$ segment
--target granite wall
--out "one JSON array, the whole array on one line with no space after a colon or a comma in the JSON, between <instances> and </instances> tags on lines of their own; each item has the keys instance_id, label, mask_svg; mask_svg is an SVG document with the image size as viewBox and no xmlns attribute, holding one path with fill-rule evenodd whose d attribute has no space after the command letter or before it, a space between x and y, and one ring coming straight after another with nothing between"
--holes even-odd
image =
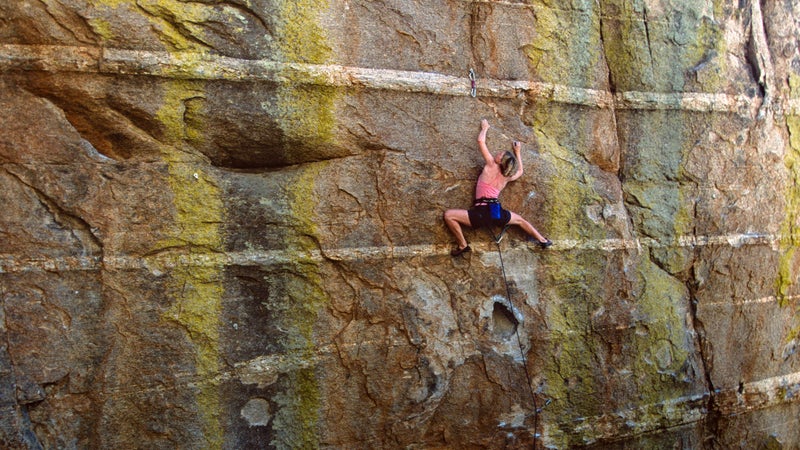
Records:
<instances>
[{"instance_id":1,"label":"granite wall","mask_svg":"<svg viewBox=\"0 0 800 450\"><path fill-rule=\"evenodd\" d=\"M790 1L546 0L203 0L1 0L0 7L0 284L0 445L10 448L792 448L800 447L799 267L800 220L800 6ZM503 191L504 205L526 217L556 244L545 251L526 243L520 230L510 230L498 248L482 229L466 233L474 251L456 259L448 254L454 243L441 218L444 209L469 206L481 160L475 144L481 118L490 120L488 147L498 151L522 140L525 175ZM476 76L476 96L471 96L470 69Z\"/></svg>"}]
</instances>

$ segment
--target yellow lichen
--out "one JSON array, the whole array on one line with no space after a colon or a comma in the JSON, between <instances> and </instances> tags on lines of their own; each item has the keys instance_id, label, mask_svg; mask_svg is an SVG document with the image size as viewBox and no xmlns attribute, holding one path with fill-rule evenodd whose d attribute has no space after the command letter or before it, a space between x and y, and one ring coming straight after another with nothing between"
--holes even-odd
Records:
<instances>
[{"instance_id":1,"label":"yellow lichen","mask_svg":"<svg viewBox=\"0 0 800 450\"><path fill-rule=\"evenodd\" d=\"M210 5L200 2L187 2L176 0L137 0L137 6L141 8L148 13L148 18L159 33L160 40L172 51L204 51L207 46L202 43L204 32L203 24L211 20L214 9Z\"/></svg>"},{"instance_id":2,"label":"yellow lichen","mask_svg":"<svg viewBox=\"0 0 800 450\"><path fill-rule=\"evenodd\" d=\"M223 291L222 268L212 256L224 250L221 228L224 218L224 208L219 187L203 160L184 150L187 140L196 142L202 139L199 127L186 125L185 118L188 100L204 97L205 86L200 82L176 79L164 81L165 89L161 107L155 115L162 128L162 158L168 167L168 183L172 194L174 223L166 231L167 237L154 244L153 252L169 250L165 271L168 277L167 294L171 297L172 305L163 315L164 319L174 322L184 329L195 350L194 365L197 378L197 406L202 420L205 448L221 448L223 444L223 432L220 420L221 406L217 380L220 370L220 322ZM94 7L116 8L134 4L146 12L145 18L151 22L169 51L193 51L187 64L202 57L203 46L189 36L184 35L174 24L182 22L199 34L203 31L194 25L206 21L212 8L202 3L171 0L91 0ZM110 25L97 18L91 24L96 33L107 40L112 38ZM175 54L176 58L186 58L187 53Z\"/></svg>"},{"instance_id":3,"label":"yellow lichen","mask_svg":"<svg viewBox=\"0 0 800 450\"><path fill-rule=\"evenodd\" d=\"M784 306L788 304L789 291L795 282L797 269L796 254L797 247L800 242L800 229L798 229L798 212L800 212L800 164L800 116L786 116L786 122L790 137L787 152L783 162L789 174L789 183L785 195L785 208L783 224L781 228L780 251L780 256L778 268L778 275L776 283L777 296L781 305Z\"/></svg>"},{"instance_id":4,"label":"yellow lichen","mask_svg":"<svg viewBox=\"0 0 800 450\"><path fill-rule=\"evenodd\" d=\"M536 10L535 35L532 41L521 47L535 76L543 81L571 85L591 85L594 81L595 69L602 56L602 46L600 42L600 26L599 15L588 11L569 11L559 8L542 7ZM581 30L580 36L571 36L576 39L564 39L565 30ZM576 77L589 78L588 80Z\"/></svg>"},{"instance_id":5,"label":"yellow lichen","mask_svg":"<svg viewBox=\"0 0 800 450\"><path fill-rule=\"evenodd\" d=\"M277 97L277 102L269 111L276 120L284 136L283 145L295 153L286 155L289 162L313 160L315 155L306 153L315 151L331 141L335 122L334 111L335 96L336 92L334 88L301 86L289 83L278 88Z\"/></svg>"},{"instance_id":6,"label":"yellow lichen","mask_svg":"<svg viewBox=\"0 0 800 450\"><path fill-rule=\"evenodd\" d=\"M790 89L790 98L800 98L800 76L799 76L793 72L789 74L788 81Z\"/></svg>"},{"instance_id":7,"label":"yellow lichen","mask_svg":"<svg viewBox=\"0 0 800 450\"><path fill-rule=\"evenodd\" d=\"M108 21L101 18L92 18L88 22L93 31L104 40L108 41L112 40L114 36L111 25Z\"/></svg>"},{"instance_id":8,"label":"yellow lichen","mask_svg":"<svg viewBox=\"0 0 800 450\"><path fill-rule=\"evenodd\" d=\"M294 230L286 239L287 246L293 250L297 256L295 261L287 266L279 279L287 296L280 307L283 312L280 328L285 331L282 342L289 359L293 360L295 369L287 373L286 390L275 398L282 407L276 414L273 426L277 433L272 443L280 447L303 448L314 448L318 447L317 426L319 418L320 394L315 372L316 350L313 337L314 327L319 309L328 301L317 262L308 257L310 250L316 248L316 196L313 191L320 172L327 163L315 163L298 168L296 175L287 185Z\"/></svg>"},{"instance_id":9,"label":"yellow lichen","mask_svg":"<svg viewBox=\"0 0 800 450\"><path fill-rule=\"evenodd\" d=\"M325 163L314 163L298 168L297 176L288 184L287 191L295 230L286 238L286 245L296 252L297 261L286 268L288 272L281 279L289 295L285 302L281 328L286 331L283 344L297 368L287 373L286 390L274 398L281 406L274 419L273 428L276 432L272 445L290 448L318 448L317 425L319 418L320 394L315 371L316 352L313 335L318 310L327 300L317 262L303 257L317 247L315 183ZM264 105L267 112L276 122L283 134L283 146L287 153L286 159L291 162L315 160L314 155L304 154L321 148L331 142L335 123L335 100L337 93L335 89L308 85L297 79L287 70L282 76L286 81L277 88L275 104ZM325 63L330 54L324 31L318 24L318 15L327 7L327 3L313 0L278 1L280 27L276 32L280 56L288 62L307 63Z\"/></svg>"},{"instance_id":10,"label":"yellow lichen","mask_svg":"<svg viewBox=\"0 0 800 450\"><path fill-rule=\"evenodd\" d=\"M105 6L115 8L125 4L130 4L134 3L134 0L90 0L90 4L96 7L99 6Z\"/></svg>"},{"instance_id":11,"label":"yellow lichen","mask_svg":"<svg viewBox=\"0 0 800 450\"><path fill-rule=\"evenodd\" d=\"M220 328L223 288L223 270L212 257L225 250L221 228L224 218L224 207L217 181L203 159L190 150L190 145L203 142L201 124L187 122L186 117L191 116L205 94L205 84L192 80L191 70L206 51L203 24L213 19L214 9L208 3L173 0L138 0L134 4L144 12L180 69L166 75L163 104L156 116L161 126L162 155L167 167L174 208L174 222L164 238L154 246L153 253L171 259L165 271L169 278L167 286L173 305L162 316L183 328L195 349L195 369L198 381L196 399L208 448L219 448L223 446L222 407L217 382L220 369ZM287 332L282 343L295 368L286 373L286 391L274 397L282 407L275 415L276 444L299 448L318 447L317 428L320 395L314 367L315 351L313 332L317 311L326 300L318 264L303 256L316 246L314 184L322 164L318 163L299 169L297 178L288 183L287 189L295 231L289 234L286 245L298 253L298 260L286 268L287 274L277 275L270 283L286 284L287 297L282 305L281 328ZM288 70L281 76L285 80L277 88L274 103L265 105L266 113L275 120L283 135L283 146L289 161L308 161L316 158L307 154L331 142L335 123L336 89L309 85ZM331 51L317 16L327 8L327 2L312 0L279 0L274 3L277 15L273 36L277 45L276 59L301 63L326 63ZM122 0L94 0L95 6L118 7L134 2ZM109 39L111 32L97 24L98 33ZM185 262L187 255L200 262L195 264Z\"/></svg>"},{"instance_id":12,"label":"yellow lichen","mask_svg":"<svg viewBox=\"0 0 800 450\"><path fill-rule=\"evenodd\" d=\"M265 105L269 114L273 117L283 133L283 146L299 154L287 154L287 160L291 162L313 160L313 155L302 154L321 148L332 140L335 121L334 109L337 92L335 88L306 85L289 68L281 76L285 81L277 88L275 104ZM277 31L280 57L290 62L323 64L330 58L331 48L327 45L324 30L319 26L317 16L327 6L325 2L310 0L280 2L280 27Z\"/></svg>"},{"instance_id":13,"label":"yellow lichen","mask_svg":"<svg viewBox=\"0 0 800 450\"><path fill-rule=\"evenodd\" d=\"M588 417L603 417L609 405L600 393L606 392L609 376L598 363L608 357L609 343L604 334L614 332L619 345L631 351L619 356L626 369L636 374L636 379L613 380L618 383L634 383L635 401L654 405L664 398L685 395L685 385L675 381L691 357L684 321L688 304L688 290L681 281L660 268L651 258L646 248L644 253L611 254L590 249L546 253L549 283L547 320L553 346L549 351L552 357L543 368L547 395L556 400L549 410L556 421L545 430L552 444L565 447L581 444L596 438L596 431L588 428L575 431L569 421L577 414ZM629 173L624 187L627 195L641 196L636 223L639 232L652 234L667 244L658 264L679 268L686 267L689 256L678 247L669 246L675 238L693 230L693 208L687 205L691 193L677 179L682 179L682 166L688 147L683 117L673 111L647 115L642 127L666 129L652 138L666 144L655 148L645 143L630 149ZM552 198L556 205L543 214L547 221L544 228L583 242L608 239L609 227L588 218L587 207L611 201L599 195L589 164L578 152L586 144L578 130L590 128L576 119L569 107L540 105L532 114L542 156L551 168L543 182L546 199ZM616 283L629 283L637 295L629 300L636 313L625 331L595 329L594 317L619 300ZM625 280L608 282L608 273L618 273L620 264L625 264ZM641 419L652 424L661 420L655 417ZM570 407L569 411L559 410L559 405ZM559 430L562 423L571 429Z\"/></svg>"},{"instance_id":14,"label":"yellow lichen","mask_svg":"<svg viewBox=\"0 0 800 450\"><path fill-rule=\"evenodd\" d=\"M220 227L224 219L224 209L218 184L207 170L204 162L191 157L179 150L190 135L184 120L186 100L203 95L204 87L199 81L173 80L165 83L166 89L163 105L156 115L164 129L163 159L167 163L170 187L173 195L174 221L170 236L157 244L157 249L177 248L175 259L185 254L205 256L213 255L224 250L222 233ZM220 418L221 405L216 378L220 371L220 331L221 304L223 293L222 267L214 263L214 258L201 258L194 263L179 260L169 272L169 289L173 302L172 307L164 314L164 318L175 322L185 329L195 349L195 370L199 380L196 400L203 422L203 429L208 448L222 448L223 433Z\"/></svg>"},{"instance_id":15,"label":"yellow lichen","mask_svg":"<svg viewBox=\"0 0 800 450\"><path fill-rule=\"evenodd\" d=\"M320 64L326 62L330 56L331 50L327 44L327 40L324 30L319 24L318 15L328 7L328 2L324 0L277 0L280 13L280 28L277 34L280 40L280 52L287 61Z\"/></svg>"}]
</instances>

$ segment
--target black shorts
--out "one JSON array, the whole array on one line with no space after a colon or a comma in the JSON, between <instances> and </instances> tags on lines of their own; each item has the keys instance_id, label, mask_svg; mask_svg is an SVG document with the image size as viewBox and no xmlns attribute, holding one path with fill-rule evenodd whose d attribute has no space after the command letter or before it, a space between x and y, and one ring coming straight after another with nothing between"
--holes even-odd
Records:
<instances>
[{"instance_id":1,"label":"black shorts","mask_svg":"<svg viewBox=\"0 0 800 450\"><path fill-rule=\"evenodd\" d=\"M468 211L469 220L472 227L502 227L508 224L511 218L510 211L503 209L498 203L497 206L500 206L499 218L492 217L491 208L487 203L482 205L476 205L470 208Z\"/></svg>"}]
</instances>

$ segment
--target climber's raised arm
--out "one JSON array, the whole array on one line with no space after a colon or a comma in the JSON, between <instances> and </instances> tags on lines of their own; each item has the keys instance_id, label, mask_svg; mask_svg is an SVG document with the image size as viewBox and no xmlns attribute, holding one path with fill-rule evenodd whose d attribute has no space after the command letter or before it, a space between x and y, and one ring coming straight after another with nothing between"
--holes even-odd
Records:
<instances>
[{"instance_id":1,"label":"climber's raised arm","mask_svg":"<svg viewBox=\"0 0 800 450\"><path fill-rule=\"evenodd\" d=\"M486 144L486 138L487 132L490 126L487 120L483 119L481 122L481 130L478 136L477 140L479 149L487 165L496 165L494 158L491 154Z\"/></svg>"},{"instance_id":2,"label":"climber's raised arm","mask_svg":"<svg viewBox=\"0 0 800 450\"><path fill-rule=\"evenodd\" d=\"M514 155L517 161L517 170L509 179L509 181L513 181L519 178L523 175L524 170L523 169L523 165L521 157L521 143L518 141L513 141L513 149Z\"/></svg>"}]
</instances>

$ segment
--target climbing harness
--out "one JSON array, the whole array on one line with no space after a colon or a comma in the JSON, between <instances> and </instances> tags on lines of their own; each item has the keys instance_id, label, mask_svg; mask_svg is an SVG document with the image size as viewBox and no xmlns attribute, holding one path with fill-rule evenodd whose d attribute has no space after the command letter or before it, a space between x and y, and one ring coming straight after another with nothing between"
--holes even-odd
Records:
<instances>
[{"instance_id":1,"label":"climbing harness","mask_svg":"<svg viewBox=\"0 0 800 450\"><path fill-rule=\"evenodd\" d=\"M519 331L519 327L523 324L519 323L515 328L515 332L525 373L528 386L533 404L534 412L534 423L533 427L534 433L534 449L536 449L538 440L540 436L538 432L538 416L541 410L538 406L534 390L532 384L532 379L527 366L527 358L524 351ZM507 223L497 236L490 226L485 227L494 239L497 247L502 274L506 290L506 296L511 308L512 314L516 309L512 301L510 287L506 274L500 242L509 225ZM549 398L544 407L550 403Z\"/></svg>"},{"instance_id":2,"label":"climbing harness","mask_svg":"<svg viewBox=\"0 0 800 450\"><path fill-rule=\"evenodd\" d=\"M502 240L503 235L508 227L511 217L510 212L503 210L498 198L486 198L482 197L475 200L472 206L468 211L469 218L472 226L486 228L492 235L496 242ZM490 228L494 226L503 226L501 232L496 236Z\"/></svg>"},{"instance_id":3,"label":"climbing harness","mask_svg":"<svg viewBox=\"0 0 800 450\"><path fill-rule=\"evenodd\" d=\"M498 198L489 198L483 197L475 200L473 207L482 206L486 206L489 213L490 218L494 220L500 220L502 217L502 206ZM492 237L497 245L502 241L502 240L506 231L511 226L507 223L505 223L499 233L495 234L490 224L485 226L485 227Z\"/></svg>"},{"instance_id":4,"label":"climbing harness","mask_svg":"<svg viewBox=\"0 0 800 450\"><path fill-rule=\"evenodd\" d=\"M473 69L471 68L470 67L469 73L469 77L471 84L471 94L470 92L471 97L475 98L477 94L476 79L476 75Z\"/></svg>"},{"instance_id":5,"label":"climbing harness","mask_svg":"<svg viewBox=\"0 0 800 450\"><path fill-rule=\"evenodd\" d=\"M497 220L501 219L502 215L502 207L500 202L498 198L486 197L482 197L477 199L476 199L473 206L487 206L490 214L491 219Z\"/></svg>"}]
</instances>

